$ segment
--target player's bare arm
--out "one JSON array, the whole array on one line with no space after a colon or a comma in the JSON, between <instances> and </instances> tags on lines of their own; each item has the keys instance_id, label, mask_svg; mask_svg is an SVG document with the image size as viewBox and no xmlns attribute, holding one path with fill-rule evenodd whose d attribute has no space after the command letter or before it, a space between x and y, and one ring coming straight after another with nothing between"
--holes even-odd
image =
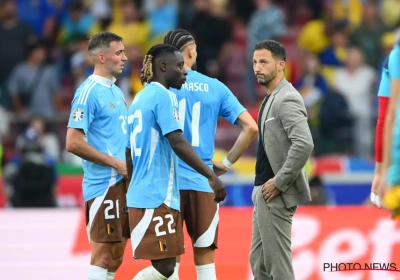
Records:
<instances>
[{"instance_id":1,"label":"player's bare arm","mask_svg":"<svg viewBox=\"0 0 400 280\"><path fill-rule=\"evenodd\" d=\"M131 154L131 150L130 148L126 148L125 152L126 158L127 177L127 178L130 183L132 177L133 171L133 164Z\"/></svg>"},{"instance_id":2,"label":"player's bare arm","mask_svg":"<svg viewBox=\"0 0 400 280\"><path fill-rule=\"evenodd\" d=\"M222 182L210 168L202 161L188 141L185 138L182 132L180 131L174 131L166 135L167 138L172 148L178 157L182 159L186 163L198 172L209 180L210 185L213 190L215 194L215 202L220 202L224 200L226 196L226 190L224 185Z\"/></svg>"},{"instance_id":3,"label":"player's bare arm","mask_svg":"<svg viewBox=\"0 0 400 280\"><path fill-rule=\"evenodd\" d=\"M241 156L249 146L252 142L256 136L258 132L258 128L256 123L249 113L247 111L243 111L239 116L236 122L237 124L242 130L234 145L228 153L226 157L230 165L235 163ZM223 174L228 171L230 166L226 166L223 162L213 162L214 171L218 176Z\"/></svg>"},{"instance_id":4,"label":"player's bare arm","mask_svg":"<svg viewBox=\"0 0 400 280\"><path fill-rule=\"evenodd\" d=\"M106 154L101 153L88 144L84 139L84 134L83 130L79 129L71 128L67 128L66 145L66 150L72 153L85 160L99 164L110 166L116 169L117 172L123 176L127 175L126 163L118 159Z\"/></svg>"}]
</instances>

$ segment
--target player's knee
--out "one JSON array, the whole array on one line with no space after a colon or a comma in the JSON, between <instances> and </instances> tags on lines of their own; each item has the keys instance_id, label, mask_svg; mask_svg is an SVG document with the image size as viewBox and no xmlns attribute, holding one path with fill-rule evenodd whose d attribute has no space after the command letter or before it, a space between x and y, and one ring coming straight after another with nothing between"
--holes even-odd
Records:
<instances>
[{"instance_id":1,"label":"player's knee","mask_svg":"<svg viewBox=\"0 0 400 280\"><path fill-rule=\"evenodd\" d=\"M155 269L164 276L168 278L174 273L174 272L176 261L175 259L164 259L162 260L156 261L152 261L152 264Z\"/></svg>"},{"instance_id":2,"label":"player's knee","mask_svg":"<svg viewBox=\"0 0 400 280\"><path fill-rule=\"evenodd\" d=\"M107 268L107 269L111 266L113 259L112 260L112 255L108 252L99 252L97 253L92 255L92 265L95 265L100 267Z\"/></svg>"},{"instance_id":3,"label":"player's knee","mask_svg":"<svg viewBox=\"0 0 400 280\"><path fill-rule=\"evenodd\" d=\"M122 265L123 259L123 255L119 257L113 259L108 269L109 272L116 272L121 265Z\"/></svg>"},{"instance_id":4,"label":"player's knee","mask_svg":"<svg viewBox=\"0 0 400 280\"><path fill-rule=\"evenodd\" d=\"M204 265L214 263L214 256L215 246L213 245L209 247L199 248L201 247L194 247L194 260L196 265Z\"/></svg>"},{"instance_id":5,"label":"player's knee","mask_svg":"<svg viewBox=\"0 0 400 280\"><path fill-rule=\"evenodd\" d=\"M173 275L175 267L175 264L174 264L168 263L170 264L166 264L159 272L164 275L164 276L168 278Z\"/></svg>"}]
</instances>

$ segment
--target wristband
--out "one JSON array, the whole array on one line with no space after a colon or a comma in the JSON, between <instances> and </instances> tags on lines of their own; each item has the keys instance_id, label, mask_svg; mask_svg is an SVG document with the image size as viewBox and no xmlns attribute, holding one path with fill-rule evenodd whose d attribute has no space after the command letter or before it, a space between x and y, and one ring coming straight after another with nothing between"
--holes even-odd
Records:
<instances>
[{"instance_id":1,"label":"wristband","mask_svg":"<svg viewBox=\"0 0 400 280\"><path fill-rule=\"evenodd\" d=\"M226 158L228 157L225 157L222 162L225 166L226 167L229 169L232 165L232 163Z\"/></svg>"}]
</instances>

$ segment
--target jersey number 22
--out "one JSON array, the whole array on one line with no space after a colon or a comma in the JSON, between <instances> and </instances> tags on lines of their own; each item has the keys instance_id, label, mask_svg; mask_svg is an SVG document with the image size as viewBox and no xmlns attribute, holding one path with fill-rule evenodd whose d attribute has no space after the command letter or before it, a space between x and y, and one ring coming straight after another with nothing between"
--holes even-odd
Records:
<instances>
[{"instance_id":1,"label":"jersey number 22","mask_svg":"<svg viewBox=\"0 0 400 280\"><path fill-rule=\"evenodd\" d=\"M130 135L130 140L131 146L133 150L134 154L134 156L141 156L141 148L137 147L136 144L136 138L137 134L141 132L143 128L143 125L142 114L141 110L136 110L133 115L128 116L128 125L133 123L135 119L138 119L137 125L135 126Z\"/></svg>"}]
</instances>

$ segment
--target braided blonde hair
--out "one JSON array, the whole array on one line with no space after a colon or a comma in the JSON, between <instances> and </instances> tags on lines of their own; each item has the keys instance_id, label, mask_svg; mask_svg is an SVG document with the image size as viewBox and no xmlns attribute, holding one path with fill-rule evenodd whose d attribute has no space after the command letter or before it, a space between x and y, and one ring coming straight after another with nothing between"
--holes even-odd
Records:
<instances>
[{"instance_id":1,"label":"braided blonde hair","mask_svg":"<svg viewBox=\"0 0 400 280\"><path fill-rule=\"evenodd\" d=\"M152 63L153 56L149 54L145 56L143 63L143 69L141 70L140 79L140 80L143 86L145 83L149 83L153 78Z\"/></svg>"}]
</instances>

